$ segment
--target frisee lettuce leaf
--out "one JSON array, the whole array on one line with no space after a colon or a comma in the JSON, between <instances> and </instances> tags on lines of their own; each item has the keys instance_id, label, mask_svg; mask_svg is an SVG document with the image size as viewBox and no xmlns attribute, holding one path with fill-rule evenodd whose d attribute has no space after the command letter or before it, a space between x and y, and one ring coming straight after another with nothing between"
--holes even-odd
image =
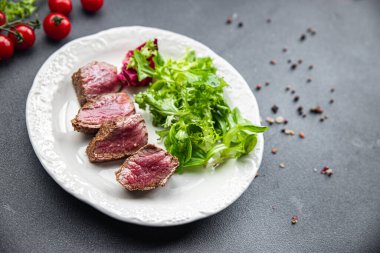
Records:
<instances>
[{"instance_id":1,"label":"frisee lettuce leaf","mask_svg":"<svg viewBox=\"0 0 380 253\"><path fill-rule=\"evenodd\" d=\"M28 17L37 9L36 4L36 0L22 0L15 2L17 1L5 0L0 0L0 10L4 12L5 13L7 17L7 21L9 22L13 21L18 18L21 19Z\"/></svg>"},{"instance_id":2,"label":"frisee lettuce leaf","mask_svg":"<svg viewBox=\"0 0 380 253\"><path fill-rule=\"evenodd\" d=\"M247 154L253 150L257 142L256 134L267 131L267 127L254 125L242 117L237 107L232 110L225 100L223 94L223 90L228 84L216 74L216 69L210 57L197 57L194 51L188 51L184 57L178 60L172 59L164 60L158 51L151 48L142 48L141 51L134 51L132 67L136 69L140 80L150 76L155 79L147 90L136 95L135 100L141 109L149 109L153 116L153 124L163 128L157 131L168 152L177 157L181 164L177 171L181 172L190 167L209 165L211 160L213 165L221 163L227 159L240 157ZM152 56L156 67L151 69L147 57ZM149 47L149 41L146 46Z\"/></svg>"}]
</instances>

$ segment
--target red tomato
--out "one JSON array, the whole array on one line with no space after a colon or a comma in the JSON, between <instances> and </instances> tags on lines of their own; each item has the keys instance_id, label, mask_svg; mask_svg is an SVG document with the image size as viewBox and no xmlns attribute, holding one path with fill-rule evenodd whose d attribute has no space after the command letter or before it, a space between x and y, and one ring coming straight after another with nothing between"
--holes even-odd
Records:
<instances>
[{"instance_id":1,"label":"red tomato","mask_svg":"<svg viewBox=\"0 0 380 253\"><path fill-rule=\"evenodd\" d=\"M96 12L101 9L101 8L103 4L103 0L81 0L81 2L83 9L89 12Z\"/></svg>"},{"instance_id":2,"label":"red tomato","mask_svg":"<svg viewBox=\"0 0 380 253\"><path fill-rule=\"evenodd\" d=\"M51 12L55 12L63 14L67 16L69 15L72 10L72 1L70 0L49 0L48 3Z\"/></svg>"},{"instance_id":3,"label":"red tomato","mask_svg":"<svg viewBox=\"0 0 380 253\"><path fill-rule=\"evenodd\" d=\"M0 26L5 24L6 22L6 14L4 12L0 11Z\"/></svg>"},{"instance_id":4,"label":"red tomato","mask_svg":"<svg viewBox=\"0 0 380 253\"><path fill-rule=\"evenodd\" d=\"M45 32L48 37L54 40L61 40L65 38L70 33L71 29L71 24L67 17L61 14L57 13L50 13L50 14L46 16L43 23L43 27Z\"/></svg>"},{"instance_id":5,"label":"red tomato","mask_svg":"<svg viewBox=\"0 0 380 253\"><path fill-rule=\"evenodd\" d=\"M25 24L18 24L11 28L11 31L17 31L21 37L17 37L15 34L11 33L8 34L9 38L11 39L13 43L15 48L23 50L32 47L36 39L34 30L29 26Z\"/></svg>"},{"instance_id":6,"label":"red tomato","mask_svg":"<svg viewBox=\"0 0 380 253\"><path fill-rule=\"evenodd\" d=\"M6 60L10 59L13 55L14 51L14 47L12 42L7 36L3 35L0 34L0 61L2 60Z\"/></svg>"}]
</instances>

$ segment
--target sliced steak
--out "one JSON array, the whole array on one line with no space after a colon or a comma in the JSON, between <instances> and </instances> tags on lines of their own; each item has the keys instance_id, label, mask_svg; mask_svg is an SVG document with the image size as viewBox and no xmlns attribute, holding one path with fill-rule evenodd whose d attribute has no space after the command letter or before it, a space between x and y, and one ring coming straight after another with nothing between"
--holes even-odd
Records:
<instances>
[{"instance_id":1,"label":"sliced steak","mask_svg":"<svg viewBox=\"0 0 380 253\"><path fill-rule=\"evenodd\" d=\"M116 173L116 180L129 191L140 190L150 190L160 186L164 186L168 179L172 175L179 164L179 162L177 158L171 155L166 151L161 148L151 144L148 144L127 159Z\"/></svg>"},{"instance_id":2,"label":"sliced steak","mask_svg":"<svg viewBox=\"0 0 380 253\"><path fill-rule=\"evenodd\" d=\"M72 82L78 98L80 105L82 106L90 99L98 95L109 93L117 92L121 89L121 84L117 77L117 68L110 64L103 62L94 61L82 67L76 72L72 76Z\"/></svg>"},{"instance_id":3,"label":"sliced steak","mask_svg":"<svg viewBox=\"0 0 380 253\"><path fill-rule=\"evenodd\" d=\"M143 118L139 113L134 115L120 118L115 122L105 123L100 129L97 134L92 140L86 150L88 157L91 162L100 162L120 159L131 155L143 146L147 144L148 138L147 129Z\"/></svg>"},{"instance_id":4,"label":"sliced steak","mask_svg":"<svg viewBox=\"0 0 380 253\"><path fill-rule=\"evenodd\" d=\"M71 121L74 128L77 131L85 133L95 133L98 131L102 124L108 123L114 121L118 118L123 116L127 116L131 115L135 113L135 108L132 100L128 94L123 92L118 93L113 93L109 94L101 95L90 100L79 110L75 118Z\"/></svg>"}]
</instances>

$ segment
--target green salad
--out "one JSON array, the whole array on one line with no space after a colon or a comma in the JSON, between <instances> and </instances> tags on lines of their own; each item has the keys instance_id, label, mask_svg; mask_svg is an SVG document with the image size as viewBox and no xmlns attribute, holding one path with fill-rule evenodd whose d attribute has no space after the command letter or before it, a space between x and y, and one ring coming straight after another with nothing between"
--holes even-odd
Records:
<instances>
[{"instance_id":1,"label":"green salad","mask_svg":"<svg viewBox=\"0 0 380 253\"><path fill-rule=\"evenodd\" d=\"M38 1L34 0L22 0L18 1L4 0L0 0L0 11L3 11L7 16L7 21L9 22L13 21L18 18L21 19L27 18L29 16L37 9L36 2Z\"/></svg>"},{"instance_id":2,"label":"green salad","mask_svg":"<svg viewBox=\"0 0 380 253\"><path fill-rule=\"evenodd\" d=\"M198 57L194 51L187 51L183 58L177 59L163 59L153 41L148 41L142 48L134 50L127 67L136 70L139 81L149 77L153 80L147 90L136 95L135 100L141 109L149 109L153 117L153 125L163 128L157 131L168 152L177 157L181 163L177 171L182 172L191 167L200 166L217 165L230 158L238 158L251 152L257 144L257 133L265 132L267 127L254 125L242 117L238 108L231 108L227 103L223 95L223 90L228 84L216 74L216 69L210 57Z\"/></svg>"}]
</instances>

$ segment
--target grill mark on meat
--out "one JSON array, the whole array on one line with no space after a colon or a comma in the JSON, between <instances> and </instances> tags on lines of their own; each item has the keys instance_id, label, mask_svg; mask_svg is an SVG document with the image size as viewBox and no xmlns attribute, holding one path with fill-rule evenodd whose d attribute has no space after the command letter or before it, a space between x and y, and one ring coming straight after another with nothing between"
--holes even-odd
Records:
<instances>
[{"instance_id":1,"label":"grill mark on meat","mask_svg":"<svg viewBox=\"0 0 380 253\"><path fill-rule=\"evenodd\" d=\"M143 118L139 113L134 115L120 118L115 122L105 123L100 129L96 136L92 140L86 150L88 157L91 162L101 162L120 159L131 155L143 146L147 144L148 138L147 129Z\"/></svg>"},{"instance_id":2,"label":"grill mark on meat","mask_svg":"<svg viewBox=\"0 0 380 253\"><path fill-rule=\"evenodd\" d=\"M102 95L96 97L90 100L79 110L75 118L71 121L73 126L76 131L86 133L96 133L103 124L115 121L119 117L131 115L135 113L135 108L132 100L128 94L124 92L114 93Z\"/></svg>"},{"instance_id":3,"label":"grill mark on meat","mask_svg":"<svg viewBox=\"0 0 380 253\"><path fill-rule=\"evenodd\" d=\"M163 149L153 144L149 144L139 149L136 153L125 160L125 161L115 174L118 182L129 191L142 190L150 190L158 187L159 186L164 186L169 178L175 171L179 164L179 162L177 158L171 155Z\"/></svg>"},{"instance_id":4,"label":"grill mark on meat","mask_svg":"<svg viewBox=\"0 0 380 253\"><path fill-rule=\"evenodd\" d=\"M105 62L101 62L93 61L80 68L79 70L72 75L72 82L80 104L82 106L91 99L98 95L109 93L117 92L121 89L121 84L117 77L117 68L114 66Z\"/></svg>"}]
</instances>

